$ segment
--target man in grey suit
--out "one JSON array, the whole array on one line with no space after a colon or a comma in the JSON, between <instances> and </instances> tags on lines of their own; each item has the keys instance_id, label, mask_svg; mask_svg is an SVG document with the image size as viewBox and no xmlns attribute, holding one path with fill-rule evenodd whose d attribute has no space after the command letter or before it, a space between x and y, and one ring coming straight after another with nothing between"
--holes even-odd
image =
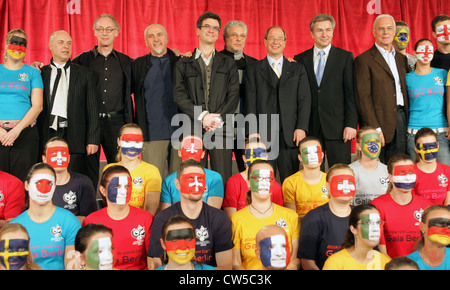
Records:
<instances>
[{"instance_id":1,"label":"man in grey suit","mask_svg":"<svg viewBox=\"0 0 450 290\"><path fill-rule=\"evenodd\" d=\"M351 160L351 141L356 135L358 116L354 94L353 71L353 53L331 45L336 20L330 15L320 14L314 17L310 24L311 35L314 41L314 47L295 56L294 59L305 66L308 73L312 102L311 115L308 134L320 139L326 152L327 160L329 167L337 163L349 164Z\"/></svg>"}]
</instances>

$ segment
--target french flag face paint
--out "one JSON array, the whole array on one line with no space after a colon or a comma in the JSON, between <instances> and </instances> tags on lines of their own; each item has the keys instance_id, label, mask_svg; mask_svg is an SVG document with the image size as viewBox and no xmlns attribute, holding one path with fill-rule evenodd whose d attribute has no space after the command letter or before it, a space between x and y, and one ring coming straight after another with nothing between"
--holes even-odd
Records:
<instances>
[{"instance_id":1,"label":"french flag face paint","mask_svg":"<svg viewBox=\"0 0 450 290\"><path fill-rule=\"evenodd\" d=\"M54 147L50 147L47 149L46 156L46 162L54 168L67 168L69 164L69 149L68 147L60 146L56 146Z\"/></svg>"},{"instance_id":2,"label":"french flag face paint","mask_svg":"<svg viewBox=\"0 0 450 290\"><path fill-rule=\"evenodd\" d=\"M289 264L290 260L290 249L289 242L287 236L283 235L276 235L262 239L259 243L260 249L260 258L263 265L268 268L277 269L283 269Z\"/></svg>"},{"instance_id":3,"label":"french flag face paint","mask_svg":"<svg viewBox=\"0 0 450 290\"><path fill-rule=\"evenodd\" d=\"M189 173L181 175L180 180L180 191L185 194L203 195L205 191L206 185L206 179L204 174L196 173Z\"/></svg>"},{"instance_id":4,"label":"french flag face paint","mask_svg":"<svg viewBox=\"0 0 450 290\"><path fill-rule=\"evenodd\" d=\"M400 189L409 190L410 190L414 187L416 179L415 169L413 164L409 165L401 165L395 166L393 176L393 182L395 186L396 187Z\"/></svg>"},{"instance_id":5,"label":"french flag face paint","mask_svg":"<svg viewBox=\"0 0 450 290\"><path fill-rule=\"evenodd\" d=\"M422 45L418 46L415 53L416 53L416 58L421 61L426 63L427 62L431 62L434 56L434 47L431 45Z\"/></svg>"},{"instance_id":6,"label":"french flag face paint","mask_svg":"<svg viewBox=\"0 0 450 290\"><path fill-rule=\"evenodd\" d=\"M8 270L19 270L24 266L27 261L29 252L29 241L24 239L6 239L0 241L0 263Z\"/></svg>"},{"instance_id":7,"label":"french flag face paint","mask_svg":"<svg viewBox=\"0 0 450 290\"><path fill-rule=\"evenodd\" d=\"M112 202L120 205L124 205L128 203L131 197L132 186L132 182L130 176L116 176L112 177L108 185L107 194L108 200Z\"/></svg>"},{"instance_id":8,"label":"french flag face paint","mask_svg":"<svg viewBox=\"0 0 450 290\"><path fill-rule=\"evenodd\" d=\"M202 158L203 149L202 145L202 141L196 138L186 138L183 142L181 150L181 157L182 161L192 159L197 161L200 162Z\"/></svg>"},{"instance_id":9,"label":"french flag face paint","mask_svg":"<svg viewBox=\"0 0 450 290\"><path fill-rule=\"evenodd\" d=\"M121 139L120 142L121 150L122 154L132 158L139 156L139 155L142 151L143 145L143 136L140 134L124 134Z\"/></svg>"},{"instance_id":10,"label":"french flag face paint","mask_svg":"<svg viewBox=\"0 0 450 290\"><path fill-rule=\"evenodd\" d=\"M441 25L436 27L436 35L437 41L443 42L444 41L449 41L450 39L450 25Z\"/></svg>"},{"instance_id":11,"label":"french flag face paint","mask_svg":"<svg viewBox=\"0 0 450 290\"><path fill-rule=\"evenodd\" d=\"M353 175L349 175L343 174L341 175L337 175L332 177L330 181L330 191L332 196L335 197L354 197L356 193L356 184L355 179Z\"/></svg>"},{"instance_id":12,"label":"french flag face paint","mask_svg":"<svg viewBox=\"0 0 450 290\"><path fill-rule=\"evenodd\" d=\"M42 202L46 202L51 201L56 187L55 178L53 175L45 174L36 174L31 177L29 184L29 194L30 198L36 201Z\"/></svg>"}]
</instances>

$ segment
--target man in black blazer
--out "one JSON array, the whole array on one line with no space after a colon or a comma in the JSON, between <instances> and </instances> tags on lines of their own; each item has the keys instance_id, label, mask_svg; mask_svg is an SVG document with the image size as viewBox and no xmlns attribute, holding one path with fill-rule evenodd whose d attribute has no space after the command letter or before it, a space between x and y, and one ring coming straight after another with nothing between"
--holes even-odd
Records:
<instances>
[{"instance_id":1,"label":"man in black blazer","mask_svg":"<svg viewBox=\"0 0 450 290\"><path fill-rule=\"evenodd\" d=\"M311 115L308 134L320 139L326 152L327 160L329 167L337 163L349 164L351 160L351 140L355 138L358 119L353 83L353 53L331 45L335 23L334 17L326 14L319 14L313 18L310 24L311 35L315 43L313 47L295 56L294 59L305 66L308 74L312 100ZM321 73L319 51L324 51L321 80L315 76ZM322 162L323 171L325 162Z\"/></svg>"},{"instance_id":2,"label":"man in black blazer","mask_svg":"<svg viewBox=\"0 0 450 290\"><path fill-rule=\"evenodd\" d=\"M52 53L52 59L50 64L42 67L41 71L44 87L43 109L38 118L37 123L40 135L40 153L45 154L43 150L46 142L51 138L56 136L64 138L68 142L71 158L69 165L69 170L87 175L86 170L86 157L96 153L99 148L100 135L97 102L95 91L95 83L93 82L92 71L82 66L72 63L70 59L72 52L72 37L65 31L57 31L51 34L49 41L49 48Z\"/></svg>"},{"instance_id":3,"label":"man in black blazer","mask_svg":"<svg viewBox=\"0 0 450 290\"><path fill-rule=\"evenodd\" d=\"M286 178L299 170L298 143L305 137L308 130L311 105L311 98L307 74L304 66L300 63L290 62L282 55L286 44L286 34L282 27L274 26L267 30L264 41L267 51L267 57L248 66L246 72L245 87L246 95L244 104L246 119L255 116L258 124L249 124L248 133L250 138L258 133L270 148L269 158L280 172L280 179L281 183ZM267 123L263 119L267 117Z\"/></svg>"}]
</instances>

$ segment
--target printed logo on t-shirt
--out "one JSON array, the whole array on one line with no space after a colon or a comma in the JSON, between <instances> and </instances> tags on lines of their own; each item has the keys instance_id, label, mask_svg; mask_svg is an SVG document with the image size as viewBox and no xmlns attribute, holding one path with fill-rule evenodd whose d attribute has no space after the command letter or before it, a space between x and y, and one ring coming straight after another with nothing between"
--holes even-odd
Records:
<instances>
[{"instance_id":1,"label":"printed logo on t-shirt","mask_svg":"<svg viewBox=\"0 0 450 290\"><path fill-rule=\"evenodd\" d=\"M437 83L434 84L439 85L441 85L439 86L443 85L443 81L442 78L438 77L440 76L436 76L432 79Z\"/></svg>"},{"instance_id":2,"label":"printed logo on t-shirt","mask_svg":"<svg viewBox=\"0 0 450 290\"><path fill-rule=\"evenodd\" d=\"M326 186L323 186L321 187L322 195L321 197L324 198L329 198L329 194L328 190Z\"/></svg>"},{"instance_id":3,"label":"printed logo on t-shirt","mask_svg":"<svg viewBox=\"0 0 450 290\"><path fill-rule=\"evenodd\" d=\"M196 244L203 247L209 244L210 244L209 237L209 233L208 229L203 226L201 226L200 229L196 229L195 232L197 240Z\"/></svg>"},{"instance_id":4,"label":"printed logo on t-shirt","mask_svg":"<svg viewBox=\"0 0 450 290\"><path fill-rule=\"evenodd\" d=\"M281 218L275 222L275 224L283 228L284 229L286 229L288 226L287 222Z\"/></svg>"},{"instance_id":5,"label":"printed logo on t-shirt","mask_svg":"<svg viewBox=\"0 0 450 290\"><path fill-rule=\"evenodd\" d=\"M53 236L54 237L50 239L53 241L58 242L62 240L64 238L60 235L62 235L62 227L57 224L56 226L52 227L50 231Z\"/></svg>"},{"instance_id":6,"label":"printed logo on t-shirt","mask_svg":"<svg viewBox=\"0 0 450 290\"><path fill-rule=\"evenodd\" d=\"M417 222L414 224L417 226L419 226L422 218L422 215L424 211L422 208L420 210L416 210L414 213L414 217L416 218Z\"/></svg>"},{"instance_id":7,"label":"printed logo on t-shirt","mask_svg":"<svg viewBox=\"0 0 450 290\"><path fill-rule=\"evenodd\" d=\"M146 234L145 231L145 227L144 227L140 225L139 224L137 228L133 228L131 232L131 236L137 240L133 242L133 245L141 246L144 243Z\"/></svg>"},{"instance_id":8,"label":"printed logo on t-shirt","mask_svg":"<svg viewBox=\"0 0 450 290\"><path fill-rule=\"evenodd\" d=\"M133 183L137 186L141 186L144 182L142 177L138 176L138 177L133 178Z\"/></svg>"},{"instance_id":9,"label":"printed logo on t-shirt","mask_svg":"<svg viewBox=\"0 0 450 290\"><path fill-rule=\"evenodd\" d=\"M438 175L438 177L437 178L440 183L439 186L443 187L447 187L448 185L448 180L447 176L442 173L443 174Z\"/></svg>"},{"instance_id":10,"label":"printed logo on t-shirt","mask_svg":"<svg viewBox=\"0 0 450 290\"><path fill-rule=\"evenodd\" d=\"M71 191L68 191L70 192L64 194L63 197L64 202L67 203L67 207L66 205L65 208L70 209L72 209L77 206L76 205L77 197L75 192Z\"/></svg>"},{"instance_id":11,"label":"printed logo on t-shirt","mask_svg":"<svg viewBox=\"0 0 450 290\"><path fill-rule=\"evenodd\" d=\"M28 75L26 73L23 73L19 74L19 80L22 81L26 81L28 79Z\"/></svg>"},{"instance_id":12,"label":"printed logo on t-shirt","mask_svg":"<svg viewBox=\"0 0 450 290\"><path fill-rule=\"evenodd\" d=\"M386 175L386 177L380 177L379 182L380 180L380 184L387 187L389 184L389 179Z\"/></svg>"}]
</instances>

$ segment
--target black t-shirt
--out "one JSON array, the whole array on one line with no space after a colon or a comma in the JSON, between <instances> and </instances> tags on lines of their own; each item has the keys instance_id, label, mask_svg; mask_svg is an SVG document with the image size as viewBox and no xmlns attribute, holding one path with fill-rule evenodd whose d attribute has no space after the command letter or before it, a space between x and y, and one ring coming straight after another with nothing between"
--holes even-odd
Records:
<instances>
[{"instance_id":1,"label":"black t-shirt","mask_svg":"<svg viewBox=\"0 0 450 290\"><path fill-rule=\"evenodd\" d=\"M450 67L450 53L446 54L444 54L437 50L435 50L433 60L432 58L431 65L432 67L445 69L445 70L449 71Z\"/></svg>"},{"instance_id":2,"label":"black t-shirt","mask_svg":"<svg viewBox=\"0 0 450 290\"><path fill-rule=\"evenodd\" d=\"M87 216L91 213L98 210L95 192L92 182L87 176L74 172L70 172L70 180L64 185L57 185L52 199L53 205L69 210L77 216Z\"/></svg>"},{"instance_id":3,"label":"black t-shirt","mask_svg":"<svg viewBox=\"0 0 450 290\"><path fill-rule=\"evenodd\" d=\"M226 213L223 211L203 203L201 213L197 219L191 220L195 227L196 241L196 247L195 260L199 263L206 264L217 267L215 256L216 253L232 249L234 245L232 241L232 228L231 221ZM180 202L179 202L156 214L152 225L148 255L149 257L160 258L163 251L160 240L163 224L169 217L177 215L185 216L181 208Z\"/></svg>"}]
</instances>

